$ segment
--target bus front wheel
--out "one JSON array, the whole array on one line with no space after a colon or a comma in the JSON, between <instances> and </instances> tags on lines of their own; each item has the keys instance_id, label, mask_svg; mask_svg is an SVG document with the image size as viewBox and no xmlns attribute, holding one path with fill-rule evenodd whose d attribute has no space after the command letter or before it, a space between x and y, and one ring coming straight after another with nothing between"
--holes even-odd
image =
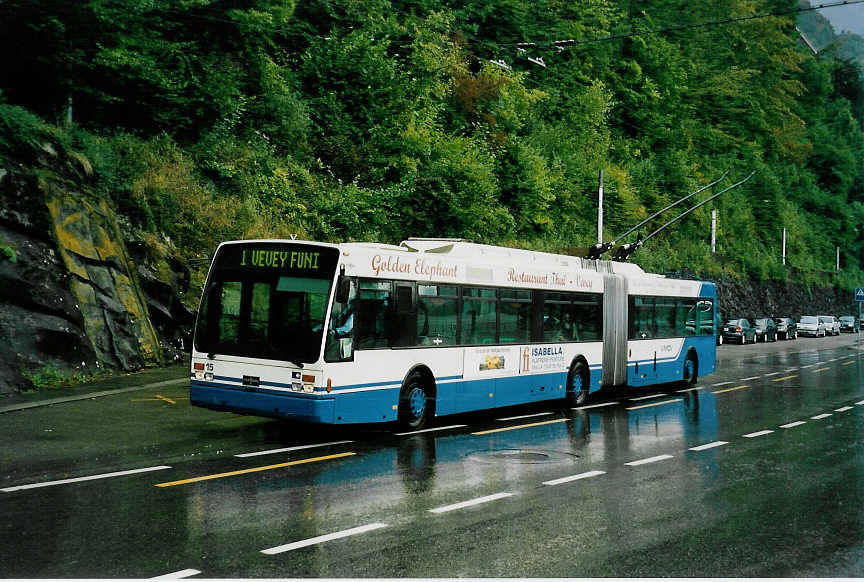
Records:
<instances>
[{"instance_id":1,"label":"bus front wheel","mask_svg":"<svg viewBox=\"0 0 864 582\"><path fill-rule=\"evenodd\" d=\"M577 361L572 366L568 375L567 386L567 398L570 405L577 406L581 406L587 401L589 390L589 375L588 368L583 361Z\"/></svg>"},{"instance_id":2,"label":"bus front wheel","mask_svg":"<svg viewBox=\"0 0 864 582\"><path fill-rule=\"evenodd\" d=\"M406 380L400 392L398 411L398 422L404 428L415 430L423 428L431 417L433 402L430 390L419 373L412 373Z\"/></svg>"}]
</instances>

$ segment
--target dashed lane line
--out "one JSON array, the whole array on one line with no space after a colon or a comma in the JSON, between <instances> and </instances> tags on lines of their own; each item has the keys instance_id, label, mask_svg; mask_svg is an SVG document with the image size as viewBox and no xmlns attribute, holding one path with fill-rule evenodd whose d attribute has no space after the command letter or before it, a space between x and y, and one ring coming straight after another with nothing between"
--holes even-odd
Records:
<instances>
[{"instance_id":1,"label":"dashed lane line","mask_svg":"<svg viewBox=\"0 0 864 582\"><path fill-rule=\"evenodd\" d=\"M163 470L172 468L169 466L157 466L145 468L121 471L68 479L57 480L53 481L23 485L0 489L3 492L12 492L22 490L72 483L109 478L135 474Z\"/></svg>"},{"instance_id":2,"label":"dashed lane line","mask_svg":"<svg viewBox=\"0 0 864 582\"><path fill-rule=\"evenodd\" d=\"M753 438L770 434L774 432L773 430L761 430L763 431L759 431L742 435L745 438Z\"/></svg>"},{"instance_id":3,"label":"dashed lane line","mask_svg":"<svg viewBox=\"0 0 864 582\"><path fill-rule=\"evenodd\" d=\"M781 425L780 424L780 428L786 429L790 429L799 426L806 424L806 421L796 421Z\"/></svg>"},{"instance_id":4,"label":"dashed lane line","mask_svg":"<svg viewBox=\"0 0 864 582\"><path fill-rule=\"evenodd\" d=\"M824 413L815 416L809 417L813 420L820 420L829 417L833 415L833 413Z\"/></svg>"},{"instance_id":5,"label":"dashed lane line","mask_svg":"<svg viewBox=\"0 0 864 582\"><path fill-rule=\"evenodd\" d=\"M196 575L201 574L201 571L193 569L185 569L179 571L158 576L150 578L150 580L171 580L187 578Z\"/></svg>"},{"instance_id":6,"label":"dashed lane line","mask_svg":"<svg viewBox=\"0 0 864 582\"><path fill-rule=\"evenodd\" d=\"M716 441L709 443L689 448L688 450L693 451L702 451L730 444L726 441Z\"/></svg>"},{"instance_id":7,"label":"dashed lane line","mask_svg":"<svg viewBox=\"0 0 864 582\"><path fill-rule=\"evenodd\" d=\"M335 445L352 443L355 441L349 440L343 440L341 441L337 441L322 443L303 445L254 452L239 454L234 455L240 458L246 458L265 455L302 450L321 447Z\"/></svg>"},{"instance_id":8,"label":"dashed lane line","mask_svg":"<svg viewBox=\"0 0 864 582\"><path fill-rule=\"evenodd\" d=\"M469 507L486 503L513 496L515 494L508 492L502 492L458 503L439 507L429 510L430 513L440 514Z\"/></svg>"},{"instance_id":9,"label":"dashed lane line","mask_svg":"<svg viewBox=\"0 0 864 582\"><path fill-rule=\"evenodd\" d=\"M730 392L739 390L749 388L749 385L740 385L730 388L729 388L713 391L713 394L718 394Z\"/></svg>"},{"instance_id":10,"label":"dashed lane line","mask_svg":"<svg viewBox=\"0 0 864 582\"><path fill-rule=\"evenodd\" d=\"M414 431L398 433L393 433L397 436L402 436L411 435L430 432L434 432L466 427L468 425L461 424L457 425L452 425L440 427L436 427Z\"/></svg>"},{"instance_id":11,"label":"dashed lane line","mask_svg":"<svg viewBox=\"0 0 864 582\"><path fill-rule=\"evenodd\" d=\"M813 370L814 373L817 373L825 371L830 369L830 367L824 367L820 368Z\"/></svg>"},{"instance_id":12,"label":"dashed lane line","mask_svg":"<svg viewBox=\"0 0 864 582\"><path fill-rule=\"evenodd\" d=\"M767 373L763 375L766 377L774 376L779 374L782 373L778 371L778 372Z\"/></svg>"},{"instance_id":13,"label":"dashed lane line","mask_svg":"<svg viewBox=\"0 0 864 582\"><path fill-rule=\"evenodd\" d=\"M380 529L388 526L388 524L382 523L374 523L353 528L298 541L266 549L260 551L262 554L273 555L334 540L352 536Z\"/></svg>"},{"instance_id":14,"label":"dashed lane line","mask_svg":"<svg viewBox=\"0 0 864 582\"><path fill-rule=\"evenodd\" d=\"M788 375L790 376L786 376L778 378L772 379L772 382L780 382L799 377L796 375Z\"/></svg>"},{"instance_id":15,"label":"dashed lane line","mask_svg":"<svg viewBox=\"0 0 864 582\"><path fill-rule=\"evenodd\" d=\"M854 409L853 408L852 406L845 406L834 410L836 411L834 412L844 412L850 410Z\"/></svg>"},{"instance_id":16,"label":"dashed lane line","mask_svg":"<svg viewBox=\"0 0 864 582\"><path fill-rule=\"evenodd\" d=\"M612 406L620 404L616 401L614 402L610 402L591 405L571 408L574 410L581 410L597 408Z\"/></svg>"},{"instance_id":17,"label":"dashed lane line","mask_svg":"<svg viewBox=\"0 0 864 582\"><path fill-rule=\"evenodd\" d=\"M674 458L674 455L665 454L663 455L659 455L652 457L624 463L624 465L629 466L639 466L653 463Z\"/></svg>"},{"instance_id":18,"label":"dashed lane line","mask_svg":"<svg viewBox=\"0 0 864 582\"><path fill-rule=\"evenodd\" d=\"M553 486L570 482L602 475L605 474L605 471L595 470L564 477L543 482L544 485Z\"/></svg>"},{"instance_id":19,"label":"dashed lane line","mask_svg":"<svg viewBox=\"0 0 864 582\"><path fill-rule=\"evenodd\" d=\"M856 401L855 405L864 405L864 400L861 401L857 402Z\"/></svg>"},{"instance_id":20,"label":"dashed lane line","mask_svg":"<svg viewBox=\"0 0 864 582\"><path fill-rule=\"evenodd\" d=\"M744 382L754 380L759 378L762 376L752 376L754 377L743 378L738 381Z\"/></svg>"},{"instance_id":21,"label":"dashed lane line","mask_svg":"<svg viewBox=\"0 0 864 582\"><path fill-rule=\"evenodd\" d=\"M515 420L545 416L551 415L554 413L550 411L551 412L543 412L539 413L516 416L500 418L496 419L498 421L508 421Z\"/></svg>"},{"instance_id":22,"label":"dashed lane line","mask_svg":"<svg viewBox=\"0 0 864 582\"><path fill-rule=\"evenodd\" d=\"M712 383L712 387L717 387L725 385L733 384L735 382L731 381L727 381L725 382L721 382L713 384Z\"/></svg>"},{"instance_id":23,"label":"dashed lane line","mask_svg":"<svg viewBox=\"0 0 864 582\"><path fill-rule=\"evenodd\" d=\"M683 393L702 390L704 388L701 386L697 386L693 387L679 390L675 391L678 393Z\"/></svg>"},{"instance_id":24,"label":"dashed lane line","mask_svg":"<svg viewBox=\"0 0 864 582\"><path fill-rule=\"evenodd\" d=\"M203 481L257 472L292 466L346 457L355 455L355 452L342 453L313 458L286 462L277 464L215 474L175 481L155 484L156 487L162 488L188 484Z\"/></svg>"},{"instance_id":25,"label":"dashed lane line","mask_svg":"<svg viewBox=\"0 0 864 582\"><path fill-rule=\"evenodd\" d=\"M674 399L643 405L632 407L627 407L626 410L630 411L659 406L670 404L673 404L678 402L682 402L684 400L681 398Z\"/></svg>"},{"instance_id":26,"label":"dashed lane line","mask_svg":"<svg viewBox=\"0 0 864 582\"><path fill-rule=\"evenodd\" d=\"M475 432L471 433L473 435L483 435L514 430L527 428L570 421L567 417L562 419L558 419L547 421L526 424L514 426Z\"/></svg>"},{"instance_id":27,"label":"dashed lane line","mask_svg":"<svg viewBox=\"0 0 864 582\"><path fill-rule=\"evenodd\" d=\"M847 361L840 365L842 366L853 365L857 363L856 361Z\"/></svg>"},{"instance_id":28,"label":"dashed lane line","mask_svg":"<svg viewBox=\"0 0 864 582\"><path fill-rule=\"evenodd\" d=\"M659 394L654 394L638 397L631 398L628 400L632 402L665 397L668 395L661 393Z\"/></svg>"}]
</instances>

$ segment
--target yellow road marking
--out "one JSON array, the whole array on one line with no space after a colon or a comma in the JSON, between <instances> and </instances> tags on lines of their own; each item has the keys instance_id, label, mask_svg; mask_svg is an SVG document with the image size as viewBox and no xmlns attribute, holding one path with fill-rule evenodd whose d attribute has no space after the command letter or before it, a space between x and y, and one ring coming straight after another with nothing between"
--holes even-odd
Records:
<instances>
[{"instance_id":1,"label":"yellow road marking","mask_svg":"<svg viewBox=\"0 0 864 582\"><path fill-rule=\"evenodd\" d=\"M668 400L664 401L655 403L626 408L626 410L636 410L651 407L659 406L683 401L684 400L680 398L676 398L678 399Z\"/></svg>"},{"instance_id":2,"label":"yellow road marking","mask_svg":"<svg viewBox=\"0 0 864 582\"><path fill-rule=\"evenodd\" d=\"M159 394L157 394L156 397L158 399L167 402L171 404L176 404L176 401Z\"/></svg>"},{"instance_id":3,"label":"yellow road marking","mask_svg":"<svg viewBox=\"0 0 864 582\"><path fill-rule=\"evenodd\" d=\"M176 400L188 400L190 397L178 397L168 398L161 395L157 395L153 398L133 398L129 400L132 402L158 402L162 401L167 402L172 404L176 404Z\"/></svg>"},{"instance_id":4,"label":"yellow road marking","mask_svg":"<svg viewBox=\"0 0 864 582\"><path fill-rule=\"evenodd\" d=\"M158 487L167 487L226 477L257 472L279 468L333 459L355 455L355 452L347 452L319 457L299 460L265 466L258 467L199 477L170 482L155 484Z\"/></svg>"},{"instance_id":5,"label":"yellow road marking","mask_svg":"<svg viewBox=\"0 0 864 582\"><path fill-rule=\"evenodd\" d=\"M714 391L713 392L714 394L718 394L742 389L749 388L749 385L740 385L735 387Z\"/></svg>"},{"instance_id":6,"label":"yellow road marking","mask_svg":"<svg viewBox=\"0 0 864 582\"><path fill-rule=\"evenodd\" d=\"M538 422L503 428L489 430L470 433L476 435L482 435L513 430L556 423L565 422L571 419L563 418L565 419L559 419L548 421Z\"/></svg>"},{"instance_id":7,"label":"yellow road marking","mask_svg":"<svg viewBox=\"0 0 864 582\"><path fill-rule=\"evenodd\" d=\"M845 366L854 364L857 362L854 360L850 361L849 361L842 364L842 366Z\"/></svg>"},{"instance_id":8,"label":"yellow road marking","mask_svg":"<svg viewBox=\"0 0 864 582\"><path fill-rule=\"evenodd\" d=\"M796 375L792 375L783 377L780 378L772 379L772 382L778 382L799 377Z\"/></svg>"},{"instance_id":9,"label":"yellow road marking","mask_svg":"<svg viewBox=\"0 0 864 582\"><path fill-rule=\"evenodd\" d=\"M814 373L828 370L831 368L827 367L822 367L824 368L820 368L813 371Z\"/></svg>"}]
</instances>

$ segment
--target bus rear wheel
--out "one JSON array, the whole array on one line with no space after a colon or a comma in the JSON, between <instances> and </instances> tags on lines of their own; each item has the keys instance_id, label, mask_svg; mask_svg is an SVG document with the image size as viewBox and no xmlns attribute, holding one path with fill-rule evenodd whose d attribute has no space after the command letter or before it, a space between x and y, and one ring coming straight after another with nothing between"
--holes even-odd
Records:
<instances>
[{"instance_id":1,"label":"bus rear wheel","mask_svg":"<svg viewBox=\"0 0 864 582\"><path fill-rule=\"evenodd\" d=\"M690 353L685 360L682 375L682 382L688 386L692 386L697 383L698 375L698 360L695 354Z\"/></svg>"},{"instance_id":2,"label":"bus rear wheel","mask_svg":"<svg viewBox=\"0 0 864 582\"><path fill-rule=\"evenodd\" d=\"M434 402L431 396L431 391L420 374L415 372L407 378L400 392L398 411L398 423L404 428L414 430L422 429L428 422L432 415L432 410Z\"/></svg>"},{"instance_id":3,"label":"bus rear wheel","mask_svg":"<svg viewBox=\"0 0 864 582\"><path fill-rule=\"evenodd\" d=\"M568 375L567 386L567 400L570 405L575 406L581 406L587 401L589 390L589 376L588 367L581 361L577 361L572 365Z\"/></svg>"}]
</instances>

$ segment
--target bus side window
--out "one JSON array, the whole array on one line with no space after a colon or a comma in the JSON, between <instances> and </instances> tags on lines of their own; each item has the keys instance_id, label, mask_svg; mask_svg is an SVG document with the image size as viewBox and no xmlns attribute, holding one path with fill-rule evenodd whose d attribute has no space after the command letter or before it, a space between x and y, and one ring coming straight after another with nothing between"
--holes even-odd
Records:
<instances>
[{"instance_id":1,"label":"bus side window","mask_svg":"<svg viewBox=\"0 0 864 582\"><path fill-rule=\"evenodd\" d=\"M357 280L351 280L348 301L344 303L334 301L331 313L325 349L325 360L329 362L348 361L353 360L354 340L354 319L355 301L357 293Z\"/></svg>"},{"instance_id":2,"label":"bus side window","mask_svg":"<svg viewBox=\"0 0 864 582\"><path fill-rule=\"evenodd\" d=\"M458 344L458 287L452 286L418 284L417 345L445 346Z\"/></svg>"},{"instance_id":3,"label":"bus side window","mask_svg":"<svg viewBox=\"0 0 864 582\"><path fill-rule=\"evenodd\" d=\"M357 297L354 303L356 349L372 349L389 347L392 319L390 310L391 302L391 283L387 281L380 281L360 280Z\"/></svg>"}]
</instances>

